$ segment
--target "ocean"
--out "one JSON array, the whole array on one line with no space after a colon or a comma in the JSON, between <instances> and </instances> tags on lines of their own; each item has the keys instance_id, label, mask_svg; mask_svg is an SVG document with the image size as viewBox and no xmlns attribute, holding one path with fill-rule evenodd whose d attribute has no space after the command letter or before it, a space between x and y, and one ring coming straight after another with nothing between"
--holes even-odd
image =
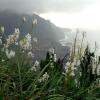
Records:
<instances>
[{"instance_id":1,"label":"ocean","mask_svg":"<svg viewBox=\"0 0 100 100\"><path fill-rule=\"evenodd\" d=\"M88 44L90 48L91 51L94 51L95 49L95 45L96 43L96 47L97 49L96 54L100 55L100 30L91 30L93 29L89 30L86 29L85 32L86 32L85 34L85 38L84 41L86 46ZM73 44L76 34L76 30L74 29L70 31L64 31L65 34L65 38L61 40L60 39L60 44L61 42L62 46L66 46L67 45L68 46L69 44L69 46ZM80 41L81 43L82 37L82 32L84 31L80 30L79 31L77 38L78 36L78 43Z\"/></svg>"}]
</instances>

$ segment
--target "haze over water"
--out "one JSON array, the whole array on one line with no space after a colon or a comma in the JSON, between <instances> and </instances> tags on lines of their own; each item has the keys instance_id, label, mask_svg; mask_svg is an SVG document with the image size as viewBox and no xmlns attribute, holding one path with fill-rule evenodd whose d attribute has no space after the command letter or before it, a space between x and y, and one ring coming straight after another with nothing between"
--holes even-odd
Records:
<instances>
[{"instance_id":1,"label":"haze over water","mask_svg":"<svg viewBox=\"0 0 100 100\"><path fill-rule=\"evenodd\" d=\"M86 0L88 1L92 1L90 2L95 1L92 3L87 4L89 3L86 4L88 5L84 5L82 9L79 11L62 12L52 12L48 13L40 14L40 16L46 19L48 19L55 24L60 27L72 29L73 31L73 29L77 29L77 28L81 30L86 31L86 37L89 44L92 49L94 49L95 45L95 43L96 41L99 48L100 46L100 0ZM100 47L98 51L98 52L100 51Z\"/></svg>"}]
</instances>

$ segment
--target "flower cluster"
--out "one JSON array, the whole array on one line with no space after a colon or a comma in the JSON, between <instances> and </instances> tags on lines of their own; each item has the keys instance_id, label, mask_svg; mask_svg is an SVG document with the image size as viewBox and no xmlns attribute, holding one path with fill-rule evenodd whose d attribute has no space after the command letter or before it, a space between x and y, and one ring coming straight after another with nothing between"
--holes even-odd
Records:
<instances>
[{"instance_id":1,"label":"flower cluster","mask_svg":"<svg viewBox=\"0 0 100 100\"><path fill-rule=\"evenodd\" d=\"M96 72L97 70L97 75L100 75L100 63L97 67Z\"/></svg>"},{"instance_id":2,"label":"flower cluster","mask_svg":"<svg viewBox=\"0 0 100 100\"><path fill-rule=\"evenodd\" d=\"M41 82L39 83L47 81L49 78L49 76L47 72L46 71L44 75L43 73L43 76L37 81Z\"/></svg>"},{"instance_id":3,"label":"flower cluster","mask_svg":"<svg viewBox=\"0 0 100 100\"><path fill-rule=\"evenodd\" d=\"M16 57L15 56L15 51L11 50L10 52L7 48L6 50L6 55L8 58L9 59Z\"/></svg>"},{"instance_id":4,"label":"flower cluster","mask_svg":"<svg viewBox=\"0 0 100 100\"><path fill-rule=\"evenodd\" d=\"M4 33L4 27L2 25L0 28L0 45L2 45L2 36Z\"/></svg>"},{"instance_id":5,"label":"flower cluster","mask_svg":"<svg viewBox=\"0 0 100 100\"><path fill-rule=\"evenodd\" d=\"M6 47L10 47L8 46L14 43L16 43L19 38L19 34L20 34L19 28L15 28L15 32L11 35L10 34L6 40L7 41L6 46Z\"/></svg>"},{"instance_id":6,"label":"flower cluster","mask_svg":"<svg viewBox=\"0 0 100 100\"><path fill-rule=\"evenodd\" d=\"M95 74L100 75L100 65L99 61L98 56L94 56L96 57L91 57L92 67L92 74Z\"/></svg>"},{"instance_id":7,"label":"flower cluster","mask_svg":"<svg viewBox=\"0 0 100 100\"><path fill-rule=\"evenodd\" d=\"M54 54L55 52L54 48L50 48L49 51L49 53Z\"/></svg>"},{"instance_id":8,"label":"flower cluster","mask_svg":"<svg viewBox=\"0 0 100 100\"><path fill-rule=\"evenodd\" d=\"M50 68L54 68L54 63L52 61L50 64Z\"/></svg>"},{"instance_id":9,"label":"flower cluster","mask_svg":"<svg viewBox=\"0 0 100 100\"><path fill-rule=\"evenodd\" d=\"M96 81L96 86L100 88L100 78L97 78Z\"/></svg>"},{"instance_id":10,"label":"flower cluster","mask_svg":"<svg viewBox=\"0 0 100 100\"><path fill-rule=\"evenodd\" d=\"M33 58L34 57L34 53L33 55L32 51L29 51L27 55L28 55L29 58Z\"/></svg>"},{"instance_id":11,"label":"flower cluster","mask_svg":"<svg viewBox=\"0 0 100 100\"><path fill-rule=\"evenodd\" d=\"M2 39L0 37L0 45L2 45Z\"/></svg>"},{"instance_id":12,"label":"flower cluster","mask_svg":"<svg viewBox=\"0 0 100 100\"><path fill-rule=\"evenodd\" d=\"M34 56L33 52L32 51L32 43L33 41L37 43L37 41L38 41L36 37L33 37L33 40L31 35L32 34L28 33L22 38L23 37L18 37L20 36L20 32L19 28L15 28L14 32L12 34L8 35L8 37L4 39L4 43L5 42L3 45L3 34L5 31L5 29L2 25L0 28L0 46L2 46L1 50L6 53L7 58L11 59L11 58L15 57L15 52L17 53L17 51L21 53L22 54L27 53L27 57L29 58L33 58ZM37 24L37 19L34 19L32 22L32 24ZM26 17L23 17L22 19L23 23L27 21ZM16 51L11 50L11 49L15 49L15 50ZM16 48L17 48L19 49L16 50Z\"/></svg>"},{"instance_id":13,"label":"flower cluster","mask_svg":"<svg viewBox=\"0 0 100 100\"><path fill-rule=\"evenodd\" d=\"M31 50L32 49L31 40L31 35L28 33L25 37L24 39L20 40L20 42L19 43L21 48L25 50Z\"/></svg>"},{"instance_id":14,"label":"flower cluster","mask_svg":"<svg viewBox=\"0 0 100 100\"><path fill-rule=\"evenodd\" d=\"M75 76L74 70L75 72L75 68L73 64L74 63L67 62L65 65L64 70L65 68L65 74L64 72L65 75L68 74L71 76Z\"/></svg>"},{"instance_id":15,"label":"flower cluster","mask_svg":"<svg viewBox=\"0 0 100 100\"><path fill-rule=\"evenodd\" d=\"M65 71L65 73L69 73L71 76L75 76L75 70L77 70L77 68L80 64L80 60L77 60L75 57L73 62L67 62L64 67Z\"/></svg>"},{"instance_id":16,"label":"flower cluster","mask_svg":"<svg viewBox=\"0 0 100 100\"><path fill-rule=\"evenodd\" d=\"M0 33L3 34L5 30L3 25L2 27L1 25L0 29Z\"/></svg>"},{"instance_id":17,"label":"flower cluster","mask_svg":"<svg viewBox=\"0 0 100 100\"><path fill-rule=\"evenodd\" d=\"M36 60L34 64L31 68L30 70L36 72L38 70L39 70L40 63L38 63L40 62Z\"/></svg>"},{"instance_id":18,"label":"flower cluster","mask_svg":"<svg viewBox=\"0 0 100 100\"><path fill-rule=\"evenodd\" d=\"M57 56L58 55L54 54L54 62L58 61L57 60Z\"/></svg>"},{"instance_id":19,"label":"flower cluster","mask_svg":"<svg viewBox=\"0 0 100 100\"><path fill-rule=\"evenodd\" d=\"M55 54L55 50L56 49L52 48L48 50L50 51L49 52L51 61L53 60L55 63L57 60L57 55Z\"/></svg>"}]
</instances>

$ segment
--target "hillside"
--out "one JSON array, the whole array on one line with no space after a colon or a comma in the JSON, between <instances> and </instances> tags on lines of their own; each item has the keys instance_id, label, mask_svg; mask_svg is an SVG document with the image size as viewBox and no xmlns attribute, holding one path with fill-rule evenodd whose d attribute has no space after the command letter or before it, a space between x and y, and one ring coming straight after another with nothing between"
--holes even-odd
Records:
<instances>
[{"instance_id":1,"label":"hillside","mask_svg":"<svg viewBox=\"0 0 100 100\"><path fill-rule=\"evenodd\" d=\"M0 12L0 26L4 26L5 27L5 31L6 37L9 33L10 35L14 30L15 27L18 27L20 29L21 35L21 36L27 34L27 33L32 31L32 33L33 37L37 37L38 41L37 44L34 44L33 42L34 47L34 51L33 49L35 55L37 56L34 56L38 59L43 58L49 48L55 48L56 52L57 52L58 56L61 56L65 54L63 51L68 51L65 49L67 49L66 47L62 47L62 46L59 42L59 40L63 39L65 36L63 30L61 28L57 27L52 23L48 20L46 20L42 18L35 14L31 15L25 14L19 14L11 12L3 11L4 12ZM38 24L34 25L33 30L31 30L32 28L32 20L35 20L33 19L37 19L37 23ZM26 19L26 21L23 25L23 17L27 18Z\"/></svg>"}]
</instances>

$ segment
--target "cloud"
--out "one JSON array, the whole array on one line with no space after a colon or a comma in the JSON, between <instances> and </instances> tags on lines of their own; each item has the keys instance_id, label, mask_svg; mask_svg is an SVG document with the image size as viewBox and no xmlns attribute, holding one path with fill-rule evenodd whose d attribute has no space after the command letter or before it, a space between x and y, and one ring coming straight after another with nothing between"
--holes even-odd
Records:
<instances>
[{"instance_id":1,"label":"cloud","mask_svg":"<svg viewBox=\"0 0 100 100\"><path fill-rule=\"evenodd\" d=\"M82 11L80 10L84 9L84 7L94 3L97 1L95 0L0 0L0 9L3 10L11 10L21 12L36 12L40 13L53 12L73 12Z\"/></svg>"}]
</instances>

